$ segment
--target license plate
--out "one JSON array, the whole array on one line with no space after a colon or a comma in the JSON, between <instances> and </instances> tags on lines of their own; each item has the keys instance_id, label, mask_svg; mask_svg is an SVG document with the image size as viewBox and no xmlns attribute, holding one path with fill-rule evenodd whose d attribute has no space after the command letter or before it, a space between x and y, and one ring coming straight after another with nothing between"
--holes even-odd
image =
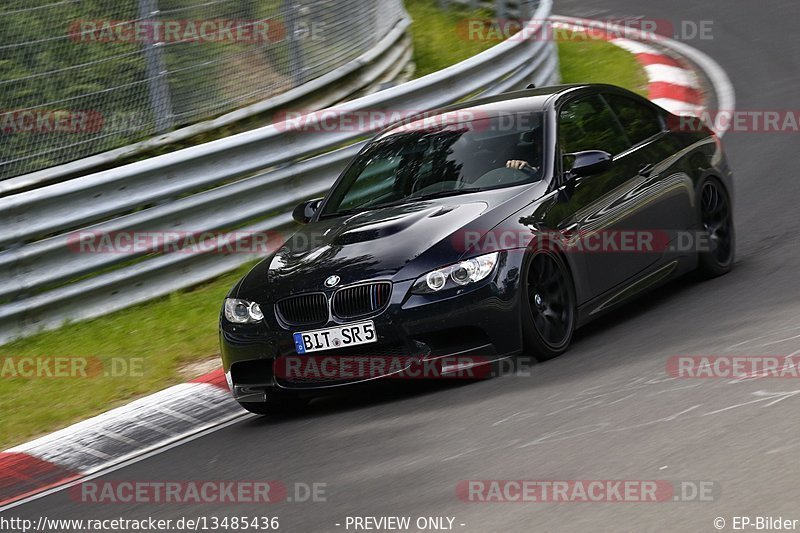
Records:
<instances>
[{"instance_id":1,"label":"license plate","mask_svg":"<svg viewBox=\"0 0 800 533\"><path fill-rule=\"evenodd\" d=\"M295 333L294 340L297 354L302 354L342 348L378 342L374 323L370 321L361 323L326 329Z\"/></svg>"}]
</instances>

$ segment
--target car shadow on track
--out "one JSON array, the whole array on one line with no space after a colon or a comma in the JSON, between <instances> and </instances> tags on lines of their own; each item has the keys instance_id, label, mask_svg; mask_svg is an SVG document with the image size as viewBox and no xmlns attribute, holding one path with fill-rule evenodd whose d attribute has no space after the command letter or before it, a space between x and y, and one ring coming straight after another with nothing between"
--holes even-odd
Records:
<instances>
[{"instance_id":1,"label":"car shadow on track","mask_svg":"<svg viewBox=\"0 0 800 533\"><path fill-rule=\"evenodd\" d=\"M305 407L295 413L285 413L263 416L250 420L249 424L256 426L271 425L300 420L307 420L366 409L370 409L403 401L441 393L447 390L468 386L473 380L456 379L454 380L409 380L395 381L377 380L373 383L356 385L330 392L315 398Z\"/></svg>"}]
</instances>

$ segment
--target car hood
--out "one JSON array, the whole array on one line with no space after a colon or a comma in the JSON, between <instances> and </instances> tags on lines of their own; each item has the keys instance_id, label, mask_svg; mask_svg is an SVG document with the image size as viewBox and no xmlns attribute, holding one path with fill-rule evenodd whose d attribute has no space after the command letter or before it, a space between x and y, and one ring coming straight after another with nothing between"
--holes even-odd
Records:
<instances>
[{"instance_id":1,"label":"car hood","mask_svg":"<svg viewBox=\"0 0 800 533\"><path fill-rule=\"evenodd\" d=\"M466 250L459 238L466 230L486 233L504 218L500 213L514 212L501 205L520 195L521 189L517 187L400 205L341 217L325 219L309 224L295 234L272 256L261 262L242 281L238 293L240 297L261 300L269 300L304 292L325 290L325 279L335 275L339 277L341 286L369 279L388 279L395 281L413 279L432 269L457 261Z\"/></svg>"}]
</instances>

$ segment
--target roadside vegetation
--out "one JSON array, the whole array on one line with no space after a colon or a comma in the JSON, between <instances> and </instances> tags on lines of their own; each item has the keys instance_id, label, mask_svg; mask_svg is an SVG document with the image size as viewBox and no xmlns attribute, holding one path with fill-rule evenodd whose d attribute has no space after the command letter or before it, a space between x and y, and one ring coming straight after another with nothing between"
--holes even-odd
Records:
<instances>
[{"instance_id":1,"label":"roadside vegetation","mask_svg":"<svg viewBox=\"0 0 800 533\"><path fill-rule=\"evenodd\" d=\"M217 320L223 298L233 283L249 269L249 265L211 282L93 320L67 325L56 331L46 332L5 345L0 350L0 363L11 360L11 366L5 365L0 382L0 450L125 403L137 397L198 376L218 366ZM407 0L406 5L414 20L413 27L417 75L421 76L449 66L484 50L496 43L453 38L461 21L468 17L488 17L486 12L452 11L442 12L433 0ZM565 83L590 81L615 83L644 94L647 79L632 55L604 41L575 38L559 42L562 79ZM88 378L26 378L13 376L13 362L28 358L58 357L65 356L102 360L103 371ZM120 376L104 375L110 371L121 372Z\"/></svg>"},{"instance_id":2,"label":"roadside vegetation","mask_svg":"<svg viewBox=\"0 0 800 533\"><path fill-rule=\"evenodd\" d=\"M405 0L405 6L413 21L412 30L414 50L414 60L416 64L416 76L420 77L441 70L486 50L497 44L495 40L467 40L463 31L464 23L469 19L488 19L493 16L491 11L458 9L454 6L447 10L440 9L436 0Z\"/></svg>"},{"instance_id":3,"label":"roadside vegetation","mask_svg":"<svg viewBox=\"0 0 800 533\"><path fill-rule=\"evenodd\" d=\"M621 86L647 97L647 78L643 69L632 54L604 40L588 38L584 35L573 33L566 33L558 44L561 75L563 83L607 83Z\"/></svg>"}]
</instances>

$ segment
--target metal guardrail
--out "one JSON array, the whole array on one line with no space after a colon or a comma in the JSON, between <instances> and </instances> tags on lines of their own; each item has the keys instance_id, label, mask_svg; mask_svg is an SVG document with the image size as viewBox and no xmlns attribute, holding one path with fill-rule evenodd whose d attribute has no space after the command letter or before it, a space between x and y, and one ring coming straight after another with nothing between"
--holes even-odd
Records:
<instances>
[{"instance_id":1,"label":"metal guardrail","mask_svg":"<svg viewBox=\"0 0 800 533\"><path fill-rule=\"evenodd\" d=\"M407 17L402 0L117 0L113 2L70 0L4 0L0 6L0 48L2 56L0 123L0 181L122 148L129 153L137 144L194 124L261 103L300 87L343 66L374 47L398 21Z\"/></svg>"},{"instance_id":2,"label":"metal guardrail","mask_svg":"<svg viewBox=\"0 0 800 533\"><path fill-rule=\"evenodd\" d=\"M291 227L290 210L299 201L323 194L365 141L364 131L329 131L309 133L290 131L277 124L110 170L6 197L0 199L0 246L6 247L0 254L0 343L72 321L100 316L211 279L254 259L251 255L228 253L141 253L135 255L76 252L72 245L75 231L110 233L120 232L211 231L236 228L242 238L250 232L264 232ZM432 109L475 96L495 95L532 84L545 85L559 82L558 58L554 43L542 38L507 40L474 57L436 73L336 106L334 113ZM540 22L549 16L553 0L541 0L527 32L542 31ZM385 39L397 39L404 31L403 25L395 27ZM379 61L382 54L376 50L375 57L362 57L362 61ZM320 119L316 113L307 117L306 125Z\"/></svg>"}]
</instances>

